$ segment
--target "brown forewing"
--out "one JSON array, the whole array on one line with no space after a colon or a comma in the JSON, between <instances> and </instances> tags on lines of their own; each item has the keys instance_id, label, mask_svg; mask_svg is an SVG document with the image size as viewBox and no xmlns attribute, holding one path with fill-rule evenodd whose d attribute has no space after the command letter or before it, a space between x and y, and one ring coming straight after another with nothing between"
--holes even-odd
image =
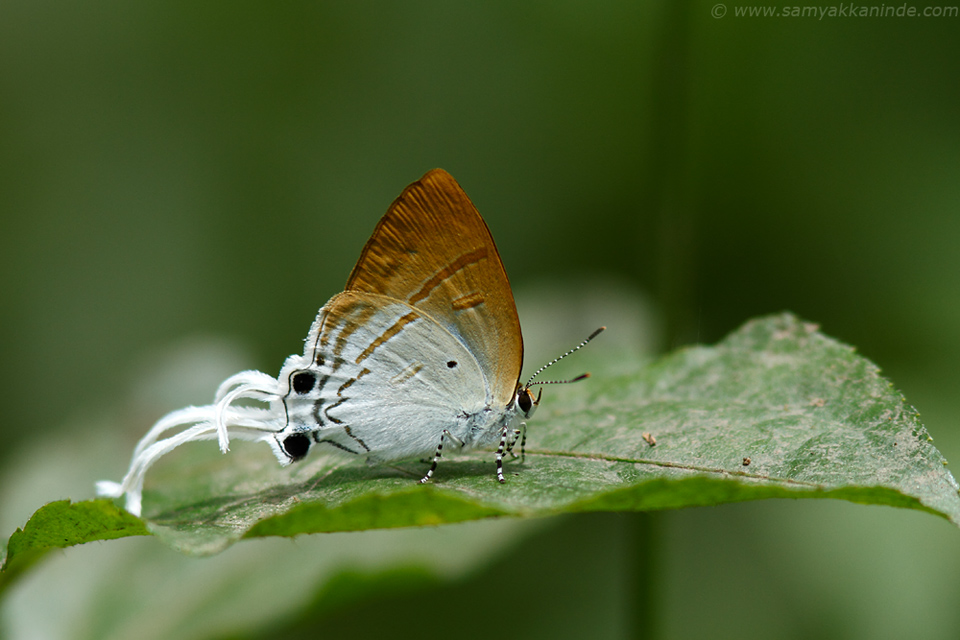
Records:
<instances>
[{"instance_id":1,"label":"brown forewing","mask_svg":"<svg viewBox=\"0 0 960 640\"><path fill-rule=\"evenodd\" d=\"M440 169L435 169L405 189L380 221L349 278L346 290L381 294L406 302L430 316L462 340L477 360L487 376L495 401L506 404L513 396L522 364L522 339L515 304L508 279L489 229L477 210L452 176Z\"/></svg>"}]
</instances>

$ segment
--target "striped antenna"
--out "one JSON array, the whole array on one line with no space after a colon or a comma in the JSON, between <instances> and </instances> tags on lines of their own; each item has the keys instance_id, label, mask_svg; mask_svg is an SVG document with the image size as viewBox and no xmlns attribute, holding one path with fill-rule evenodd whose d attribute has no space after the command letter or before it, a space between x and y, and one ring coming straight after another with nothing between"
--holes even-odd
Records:
<instances>
[{"instance_id":1,"label":"striped antenna","mask_svg":"<svg viewBox=\"0 0 960 640\"><path fill-rule=\"evenodd\" d=\"M534 385L557 384L563 384L575 382L590 377L588 372L570 380L560 381L546 381L533 383L533 380L542 372L551 366L585 346L599 334L607 328L602 326L595 331L578 345L565 353L544 365L531 376L525 386L526 389Z\"/></svg>"}]
</instances>

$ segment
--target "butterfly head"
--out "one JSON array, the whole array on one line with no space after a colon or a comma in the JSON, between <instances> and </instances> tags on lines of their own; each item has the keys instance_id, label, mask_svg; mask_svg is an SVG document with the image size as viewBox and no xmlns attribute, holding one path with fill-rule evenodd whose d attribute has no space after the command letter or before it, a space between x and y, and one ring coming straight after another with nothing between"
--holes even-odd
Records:
<instances>
[{"instance_id":1,"label":"butterfly head","mask_svg":"<svg viewBox=\"0 0 960 640\"><path fill-rule=\"evenodd\" d=\"M531 418L539 403L542 390L535 396L530 388L518 383L514 401L514 405L523 417L525 419Z\"/></svg>"}]
</instances>

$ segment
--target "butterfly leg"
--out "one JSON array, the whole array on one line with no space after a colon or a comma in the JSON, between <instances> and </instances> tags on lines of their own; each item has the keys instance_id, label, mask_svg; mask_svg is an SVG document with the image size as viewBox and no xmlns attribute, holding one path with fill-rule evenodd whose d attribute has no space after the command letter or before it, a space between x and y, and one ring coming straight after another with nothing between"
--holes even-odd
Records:
<instances>
[{"instance_id":1,"label":"butterfly leg","mask_svg":"<svg viewBox=\"0 0 960 640\"><path fill-rule=\"evenodd\" d=\"M522 432L518 429L512 431L510 439L508 438L506 449L506 453L509 453L513 459L517 459L519 457L513 450L515 446L518 442L520 438L521 433Z\"/></svg>"},{"instance_id":2,"label":"butterfly leg","mask_svg":"<svg viewBox=\"0 0 960 640\"><path fill-rule=\"evenodd\" d=\"M520 441L520 456L521 462L525 462L526 423L521 423L520 428L513 431L513 437L506 447L506 451L511 454L515 460L518 456L513 451L514 448L518 440Z\"/></svg>"},{"instance_id":3,"label":"butterfly leg","mask_svg":"<svg viewBox=\"0 0 960 640\"><path fill-rule=\"evenodd\" d=\"M501 428L501 437L499 446L496 455L496 470L497 480L501 483L505 483L505 479L503 473L503 453L507 446L507 440L508 434L512 432L505 427Z\"/></svg>"},{"instance_id":4,"label":"butterfly leg","mask_svg":"<svg viewBox=\"0 0 960 640\"><path fill-rule=\"evenodd\" d=\"M445 437L457 443L462 447L464 443L450 433L448 430L444 429L437 447L433 461L431 466L424 477L419 481L421 484L429 481L436 469L441 456Z\"/></svg>"}]
</instances>

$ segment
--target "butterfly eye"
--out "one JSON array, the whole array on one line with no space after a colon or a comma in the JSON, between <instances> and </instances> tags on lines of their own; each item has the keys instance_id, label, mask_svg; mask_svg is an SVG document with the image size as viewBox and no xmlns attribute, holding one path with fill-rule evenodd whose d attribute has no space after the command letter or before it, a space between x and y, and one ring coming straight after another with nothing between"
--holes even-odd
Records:
<instances>
[{"instance_id":1,"label":"butterfly eye","mask_svg":"<svg viewBox=\"0 0 960 640\"><path fill-rule=\"evenodd\" d=\"M307 372L300 372L293 376L293 389L299 394L305 394L312 390L316 382L316 377L313 373Z\"/></svg>"},{"instance_id":2,"label":"butterfly eye","mask_svg":"<svg viewBox=\"0 0 960 640\"><path fill-rule=\"evenodd\" d=\"M537 404L534 400L531 392L525 388L518 389L517 400L517 404L524 416L528 418L532 416L534 410Z\"/></svg>"},{"instance_id":3,"label":"butterfly eye","mask_svg":"<svg viewBox=\"0 0 960 640\"><path fill-rule=\"evenodd\" d=\"M283 444L284 451L293 461L303 458L308 452L310 445L310 439L305 435L301 433L297 433L289 436L284 439Z\"/></svg>"}]
</instances>

